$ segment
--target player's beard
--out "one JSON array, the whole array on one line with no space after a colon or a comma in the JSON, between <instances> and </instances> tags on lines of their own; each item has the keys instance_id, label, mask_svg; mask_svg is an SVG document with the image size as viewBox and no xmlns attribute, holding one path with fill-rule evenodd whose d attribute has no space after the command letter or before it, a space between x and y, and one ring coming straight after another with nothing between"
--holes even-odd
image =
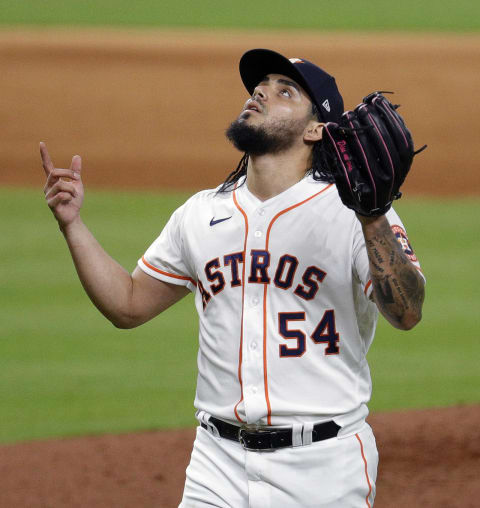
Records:
<instances>
[{"instance_id":1,"label":"player's beard","mask_svg":"<svg viewBox=\"0 0 480 508\"><path fill-rule=\"evenodd\" d=\"M242 115L231 123L226 132L226 136L233 144L237 149L250 155L257 156L279 153L291 148L303 132L307 122L307 119L297 120L276 120L259 126L249 125Z\"/></svg>"}]
</instances>

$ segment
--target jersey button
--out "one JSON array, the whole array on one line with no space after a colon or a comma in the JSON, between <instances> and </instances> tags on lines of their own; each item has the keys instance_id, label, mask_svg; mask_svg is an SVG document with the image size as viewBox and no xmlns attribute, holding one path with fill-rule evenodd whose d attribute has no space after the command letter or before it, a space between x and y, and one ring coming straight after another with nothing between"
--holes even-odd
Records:
<instances>
[{"instance_id":1,"label":"jersey button","mask_svg":"<svg viewBox=\"0 0 480 508\"><path fill-rule=\"evenodd\" d=\"M255 342L253 342L250 344L250 348L253 350L255 350L257 347L257 343Z\"/></svg>"},{"instance_id":2,"label":"jersey button","mask_svg":"<svg viewBox=\"0 0 480 508\"><path fill-rule=\"evenodd\" d=\"M256 238L260 238L262 236L262 232L258 230L256 231L255 231L254 235Z\"/></svg>"},{"instance_id":3,"label":"jersey button","mask_svg":"<svg viewBox=\"0 0 480 508\"><path fill-rule=\"evenodd\" d=\"M256 394L257 392L257 387L253 386L252 385L251 390L252 394Z\"/></svg>"},{"instance_id":4,"label":"jersey button","mask_svg":"<svg viewBox=\"0 0 480 508\"><path fill-rule=\"evenodd\" d=\"M264 216L265 214L265 209L262 208L258 210L258 213L260 216Z\"/></svg>"},{"instance_id":5,"label":"jersey button","mask_svg":"<svg viewBox=\"0 0 480 508\"><path fill-rule=\"evenodd\" d=\"M257 297L253 297L252 300L252 305L254 306L258 305L259 301L259 298Z\"/></svg>"}]
</instances>

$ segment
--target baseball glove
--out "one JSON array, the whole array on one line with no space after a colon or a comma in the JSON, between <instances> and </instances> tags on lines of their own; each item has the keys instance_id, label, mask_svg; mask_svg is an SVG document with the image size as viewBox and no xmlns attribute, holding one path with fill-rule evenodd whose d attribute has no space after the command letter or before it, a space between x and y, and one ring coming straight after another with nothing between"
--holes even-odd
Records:
<instances>
[{"instance_id":1,"label":"baseball glove","mask_svg":"<svg viewBox=\"0 0 480 508\"><path fill-rule=\"evenodd\" d=\"M402 195L399 190L405 179L411 166L414 156L424 149L426 145L415 152L412 137L403 120L396 110L399 106L389 102L382 94L392 92L373 92L364 98L362 102L352 111L346 111L341 118L339 124L330 122L325 125L323 147L340 196L344 204L359 214L365 216L379 216L385 214L391 206L393 200L397 199Z\"/></svg>"}]
</instances>

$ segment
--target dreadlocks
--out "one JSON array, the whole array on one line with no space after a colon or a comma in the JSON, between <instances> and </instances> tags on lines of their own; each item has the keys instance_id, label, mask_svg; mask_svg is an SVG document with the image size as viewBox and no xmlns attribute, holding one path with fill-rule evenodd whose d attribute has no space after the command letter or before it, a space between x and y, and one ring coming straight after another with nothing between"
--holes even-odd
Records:
<instances>
[{"instance_id":1,"label":"dreadlocks","mask_svg":"<svg viewBox=\"0 0 480 508\"><path fill-rule=\"evenodd\" d=\"M326 152L323 147L323 141L322 139L314 143L312 154L312 166L306 173L311 173L314 180L330 183L334 183L334 178L329 168L329 163ZM247 174L247 169L249 157L248 153L245 153L239 162L236 169L230 173L217 192L220 193L231 191L240 178ZM321 122L322 120L320 117L318 109L316 105L312 102L312 115Z\"/></svg>"},{"instance_id":2,"label":"dreadlocks","mask_svg":"<svg viewBox=\"0 0 480 508\"><path fill-rule=\"evenodd\" d=\"M223 183L219 190L217 191L218 193L223 192L227 192L231 190L239 179L247 173L248 160L249 156L246 152L241 159L236 169L229 174L227 178Z\"/></svg>"}]
</instances>

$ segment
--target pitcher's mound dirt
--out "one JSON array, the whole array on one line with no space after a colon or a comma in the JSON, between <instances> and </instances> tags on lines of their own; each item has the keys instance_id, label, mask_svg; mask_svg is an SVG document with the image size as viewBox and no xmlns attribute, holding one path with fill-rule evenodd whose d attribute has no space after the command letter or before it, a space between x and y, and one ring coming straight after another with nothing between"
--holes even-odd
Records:
<instances>
[{"instance_id":1,"label":"pitcher's mound dirt","mask_svg":"<svg viewBox=\"0 0 480 508\"><path fill-rule=\"evenodd\" d=\"M194 429L151 432L137 434L112 435L55 440L0 446L0 507L5 508L58 508L89 507L144 508L148 507L167 508L179 506L185 475L194 436ZM373 414L369 420L375 432L380 455L380 464L375 508L417 507L432 508L479 507L480 494L480 440L479 436L480 406Z\"/></svg>"},{"instance_id":2,"label":"pitcher's mound dirt","mask_svg":"<svg viewBox=\"0 0 480 508\"><path fill-rule=\"evenodd\" d=\"M245 50L255 47L267 47L291 56L300 56L319 63L337 78L347 109L354 108L365 94L378 89L396 91L391 100L402 104L400 111L412 132L417 146L428 144L428 149L418 156L402 190L405 194L480 195L480 181L477 170L480 151L477 135L480 130L480 102L477 98L480 87L480 35L422 34L353 34L331 33L182 31L82 31L68 30L0 31L0 119L4 127L0 141L0 185L28 185L43 188L44 178L38 152L38 141L45 141L57 167L68 167L73 154L82 155L84 180L89 189L94 186L146 189L198 189L216 187L237 164L240 155L225 139L224 130L239 113L247 97L238 72L238 60Z\"/></svg>"}]
</instances>

